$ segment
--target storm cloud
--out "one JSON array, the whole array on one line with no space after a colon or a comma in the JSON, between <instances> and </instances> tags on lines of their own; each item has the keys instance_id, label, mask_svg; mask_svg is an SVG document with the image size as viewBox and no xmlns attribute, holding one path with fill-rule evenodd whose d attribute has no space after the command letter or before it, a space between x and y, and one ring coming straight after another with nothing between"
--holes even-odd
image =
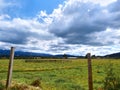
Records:
<instances>
[{"instance_id":1,"label":"storm cloud","mask_svg":"<svg viewBox=\"0 0 120 90\"><path fill-rule=\"evenodd\" d=\"M119 7L120 1L117 1L113 3L108 5L109 6L102 6L99 4L95 4L91 2L82 2L72 1L72 0L68 2L72 2L73 3L68 3L63 6L59 8L59 18L54 18L52 24L50 26L50 32L54 33L56 36L61 37L65 40L65 43L72 44L78 44L95 45L104 45L103 42L99 42L97 41L95 42L96 35L90 36L91 34L96 32L99 33L100 33L107 30L108 28L112 28L113 33L114 33L114 29L118 29L119 31L120 25L120 10L118 9ZM113 41L111 39L111 43L106 43L108 44L112 44ZM94 39L94 42L92 42L92 39Z\"/></svg>"}]
</instances>

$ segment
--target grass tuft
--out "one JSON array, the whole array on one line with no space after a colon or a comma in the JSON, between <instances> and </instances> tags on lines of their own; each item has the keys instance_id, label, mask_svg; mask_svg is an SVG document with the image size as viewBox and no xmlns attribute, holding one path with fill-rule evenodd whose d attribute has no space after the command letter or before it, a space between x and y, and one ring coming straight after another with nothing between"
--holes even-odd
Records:
<instances>
[{"instance_id":1,"label":"grass tuft","mask_svg":"<svg viewBox=\"0 0 120 90\"><path fill-rule=\"evenodd\" d=\"M32 86L37 87L41 87L41 80L39 79L34 80L31 84Z\"/></svg>"}]
</instances>

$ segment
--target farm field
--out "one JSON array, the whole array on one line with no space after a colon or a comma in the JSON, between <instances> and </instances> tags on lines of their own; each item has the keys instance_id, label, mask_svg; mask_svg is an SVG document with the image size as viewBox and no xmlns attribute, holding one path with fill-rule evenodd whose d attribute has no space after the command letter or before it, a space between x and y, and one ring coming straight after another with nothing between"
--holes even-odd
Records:
<instances>
[{"instance_id":1,"label":"farm field","mask_svg":"<svg viewBox=\"0 0 120 90\"><path fill-rule=\"evenodd\" d=\"M37 62L25 62L25 60L23 59L16 59L15 61L14 59L13 73L12 78L12 82L17 83L21 83L30 85L34 80L39 79L41 83L41 86L43 90L88 90L88 73L87 60L85 59L66 59L66 61L62 60L63 61L55 61ZM98 90L99 88L103 87L103 82L106 75L106 72L108 68L108 65L112 64L113 66L113 70L116 75L120 77L120 59L93 59L92 62L93 80L93 84L94 90ZM7 76L8 64L9 60L2 60L4 59L0 60L0 82L4 82L6 80Z\"/></svg>"}]
</instances>

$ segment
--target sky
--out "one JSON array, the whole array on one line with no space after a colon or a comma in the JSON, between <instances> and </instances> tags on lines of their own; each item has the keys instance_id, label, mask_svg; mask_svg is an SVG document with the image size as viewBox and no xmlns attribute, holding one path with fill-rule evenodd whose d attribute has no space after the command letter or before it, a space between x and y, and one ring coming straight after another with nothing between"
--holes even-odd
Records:
<instances>
[{"instance_id":1,"label":"sky","mask_svg":"<svg viewBox=\"0 0 120 90\"><path fill-rule=\"evenodd\" d=\"M63 54L82 55L86 55L86 53L90 53L93 55L103 55L120 52L120 0L0 0L0 49L10 49L11 46L15 47L16 50L31 52L45 53L54 54Z\"/></svg>"}]
</instances>

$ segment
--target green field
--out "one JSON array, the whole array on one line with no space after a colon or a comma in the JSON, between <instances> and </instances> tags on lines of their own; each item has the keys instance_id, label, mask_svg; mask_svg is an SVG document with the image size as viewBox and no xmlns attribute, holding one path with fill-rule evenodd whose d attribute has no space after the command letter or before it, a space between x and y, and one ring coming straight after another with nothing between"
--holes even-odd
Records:
<instances>
[{"instance_id":1,"label":"green field","mask_svg":"<svg viewBox=\"0 0 120 90\"><path fill-rule=\"evenodd\" d=\"M30 85L34 80L39 79L40 79L42 89L45 90L88 90L88 73L87 60L83 59L79 59L73 60L70 59L66 61L56 61L52 62L48 61L44 62L24 62L26 61L22 59L20 60L14 60L13 73L12 82L17 83L21 83ZM111 64L112 64L114 73L118 76L120 76L120 59L113 60L113 59L93 59L92 62L93 80L93 84L94 90L98 90L99 88L103 87L103 82L107 72L106 72L108 68L106 67ZM5 82L7 75L8 64L8 60L0 60L0 82Z\"/></svg>"}]
</instances>

